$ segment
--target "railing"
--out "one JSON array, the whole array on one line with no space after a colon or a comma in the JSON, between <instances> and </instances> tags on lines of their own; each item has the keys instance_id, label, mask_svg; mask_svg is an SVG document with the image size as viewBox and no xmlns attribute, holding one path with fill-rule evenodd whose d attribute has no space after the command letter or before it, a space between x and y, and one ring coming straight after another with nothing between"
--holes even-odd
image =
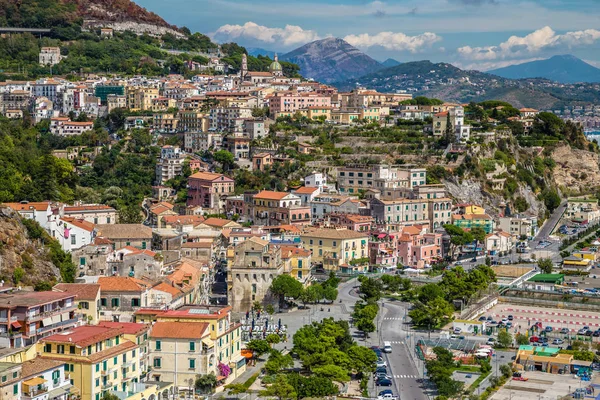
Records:
<instances>
[{"instance_id":1,"label":"railing","mask_svg":"<svg viewBox=\"0 0 600 400\"><path fill-rule=\"evenodd\" d=\"M110 389L113 385L111 381L106 381L101 383L103 384L101 385L102 389Z\"/></svg>"},{"instance_id":2,"label":"railing","mask_svg":"<svg viewBox=\"0 0 600 400\"><path fill-rule=\"evenodd\" d=\"M73 318L66 321L59 322L46 327L38 328L36 332L37 334L41 334L58 328L64 326L74 324L80 319L78 318Z\"/></svg>"},{"instance_id":3,"label":"railing","mask_svg":"<svg viewBox=\"0 0 600 400\"><path fill-rule=\"evenodd\" d=\"M9 319L6 317L0 317L0 323L5 322L9 322ZM15 322L17 321L17 317L15 316L11 316L10 321L11 322Z\"/></svg>"}]
</instances>

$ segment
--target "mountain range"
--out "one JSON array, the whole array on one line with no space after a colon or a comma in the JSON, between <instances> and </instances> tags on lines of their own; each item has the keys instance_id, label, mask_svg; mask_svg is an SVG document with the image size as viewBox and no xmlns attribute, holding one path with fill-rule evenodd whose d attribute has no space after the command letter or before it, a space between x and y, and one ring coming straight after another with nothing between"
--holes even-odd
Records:
<instances>
[{"instance_id":1,"label":"mountain range","mask_svg":"<svg viewBox=\"0 0 600 400\"><path fill-rule=\"evenodd\" d=\"M505 67L488 71L488 73L511 79L538 78L543 78L562 83L591 82L600 82L600 69L595 67L572 55L557 55L548 59L529 62Z\"/></svg>"},{"instance_id":2,"label":"mountain range","mask_svg":"<svg viewBox=\"0 0 600 400\"><path fill-rule=\"evenodd\" d=\"M260 55L262 56L266 56L272 59L273 59L276 52L274 51L268 50L261 48L250 47L246 47L249 56L250 55L256 57Z\"/></svg>"},{"instance_id":3,"label":"mountain range","mask_svg":"<svg viewBox=\"0 0 600 400\"><path fill-rule=\"evenodd\" d=\"M380 63L343 40L338 38L327 38L306 44L280 57L281 60L292 62L300 66L300 74L307 78L311 78L320 82L327 83L360 77L364 75L383 68Z\"/></svg>"},{"instance_id":4,"label":"mountain range","mask_svg":"<svg viewBox=\"0 0 600 400\"><path fill-rule=\"evenodd\" d=\"M389 58L387 59L381 63L382 66L387 68L396 66L401 64L401 62L391 58Z\"/></svg>"}]
</instances>

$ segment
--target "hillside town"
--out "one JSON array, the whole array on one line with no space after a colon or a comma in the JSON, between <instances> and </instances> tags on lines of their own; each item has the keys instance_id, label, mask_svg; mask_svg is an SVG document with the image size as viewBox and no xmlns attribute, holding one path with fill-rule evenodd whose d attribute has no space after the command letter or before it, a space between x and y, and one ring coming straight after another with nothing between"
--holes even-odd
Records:
<instances>
[{"instance_id":1,"label":"hillside town","mask_svg":"<svg viewBox=\"0 0 600 400\"><path fill-rule=\"evenodd\" d=\"M388 400L593 398L600 387L600 286L596 282L600 259L600 148L585 135L600 128L600 106L584 105L542 110L494 100L454 102L414 95L431 84L485 86L477 79L401 75L394 79L409 88L381 93L365 83L346 90L300 76L274 53L266 71L253 69L244 47L237 67L217 44L211 53L185 54L184 73L152 75L78 72L0 83L0 400L161 400L248 397L271 399L335 398ZM59 46L39 48L39 67L52 68L70 57ZM88 29L106 43L118 30L100 24Z\"/></svg>"}]
</instances>

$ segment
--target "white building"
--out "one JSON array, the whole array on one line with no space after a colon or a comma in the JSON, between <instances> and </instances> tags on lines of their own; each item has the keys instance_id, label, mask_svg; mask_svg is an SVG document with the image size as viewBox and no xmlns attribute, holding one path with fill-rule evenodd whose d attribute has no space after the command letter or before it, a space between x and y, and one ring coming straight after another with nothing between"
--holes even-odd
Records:
<instances>
[{"instance_id":1,"label":"white building","mask_svg":"<svg viewBox=\"0 0 600 400\"><path fill-rule=\"evenodd\" d=\"M32 219L39 223L42 228L48 230L50 225L49 219L52 214L51 203L47 201L45 202L31 202L23 201L18 203L3 203L3 205L11 208L19 214L23 218Z\"/></svg>"},{"instance_id":2,"label":"white building","mask_svg":"<svg viewBox=\"0 0 600 400\"><path fill-rule=\"evenodd\" d=\"M65 400L71 397L71 381L65 377L65 363L61 361L36 358L22 363L22 393L20 398L28 400Z\"/></svg>"},{"instance_id":3,"label":"white building","mask_svg":"<svg viewBox=\"0 0 600 400\"><path fill-rule=\"evenodd\" d=\"M327 187L327 177L325 174L319 173L312 173L312 174L305 177L304 180L304 186L309 187L314 187L319 188L320 192L323 192L325 187Z\"/></svg>"},{"instance_id":4,"label":"white building","mask_svg":"<svg viewBox=\"0 0 600 400\"><path fill-rule=\"evenodd\" d=\"M57 117L51 118L50 125L50 133L61 136L67 136L80 135L93 129L94 122L78 122L70 121L69 118L63 117Z\"/></svg>"},{"instance_id":5,"label":"white building","mask_svg":"<svg viewBox=\"0 0 600 400\"><path fill-rule=\"evenodd\" d=\"M62 218L55 218L51 219L49 226L50 235L58 241L64 251L69 252L80 248L93 242L95 234L95 225L82 219L64 217Z\"/></svg>"},{"instance_id":6,"label":"white building","mask_svg":"<svg viewBox=\"0 0 600 400\"><path fill-rule=\"evenodd\" d=\"M60 47L42 47L39 54L39 63L41 66L54 65L58 64L61 60Z\"/></svg>"},{"instance_id":7,"label":"white building","mask_svg":"<svg viewBox=\"0 0 600 400\"><path fill-rule=\"evenodd\" d=\"M268 132L268 127L264 120L258 119L246 119L243 123L243 132L249 137L253 140L262 138L267 136Z\"/></svg>"},{"instance_id":8,"label":"white building","mask_svg":"<svg viewBox=\"0 0 600 400\"><path fill-rule=\"evenodd\" d=\"M179 147L171 146L163 146L161 150L161 155L156 165L156 185L164 185L169 180L181 175L184 161L185 161L185 154Z\"/></svg>"}]
</instances>

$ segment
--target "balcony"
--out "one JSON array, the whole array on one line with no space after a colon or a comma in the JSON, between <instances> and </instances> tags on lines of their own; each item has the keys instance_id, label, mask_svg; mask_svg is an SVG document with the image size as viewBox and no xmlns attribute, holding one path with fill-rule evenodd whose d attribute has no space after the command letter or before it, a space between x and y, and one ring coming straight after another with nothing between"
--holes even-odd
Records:
<instances>
[{"instance_id":1,"label":"balcony","mask_svg":"<svg viewBox=\"0 0 600 400\"><path fill-rule=\"evenodd\" d=\"M22 398L25 399L33 398L41 395L48 392L48 386L46 385L39 385L29 389L29 391L23 391L23 395Z\"/></svg>"},{"instance_id":2,"label":"balcony","mask_svg":"<svg viewBox=\"0 0 600 400\"><path fill-rule=\"evenodd\" d=\"M70 307L57 308L57 309L51 311L35 314L26 314L25 319L26 317L26 323L37 321L37 320L45 318L63 314L72 311L76 309L75 305L71 305Z\"/></svg>"},{"instance_id":3,"label":"balcony","mask_svg":"<svg viewBox=\"0 0 600 400\"><path fill-rule=\"evenodd\" d=\"M0 323L8 323L9 321L9 319L6 317L0 317ZM17 317L15 316L11 316L10 319L10 322L15 322L17 321Z\"/></svg>"},{"instance_id":4,"label":"balcony","mask_svg":"<svg viewBox=\"0 0 600 400\"><path fill-rule=\"evenodd\" d=\"M104 390L110 389L114 386L113 385L111 381L103 381L101 385L101 388Z\"/></svg>"},{"instance_id":5,"label":"balcony","mask_svg":"<svg viewBox=\"0 0 600 400\"><path fill-rule=\"evenodd\" d=\"M40 334L46 333L55 329L62 327L76 324L78 322L79 318L76 317L65 321L58 322L46 327L44 327L37 329L36 333L39 335Z\"/></svg>"}]
</instances>

